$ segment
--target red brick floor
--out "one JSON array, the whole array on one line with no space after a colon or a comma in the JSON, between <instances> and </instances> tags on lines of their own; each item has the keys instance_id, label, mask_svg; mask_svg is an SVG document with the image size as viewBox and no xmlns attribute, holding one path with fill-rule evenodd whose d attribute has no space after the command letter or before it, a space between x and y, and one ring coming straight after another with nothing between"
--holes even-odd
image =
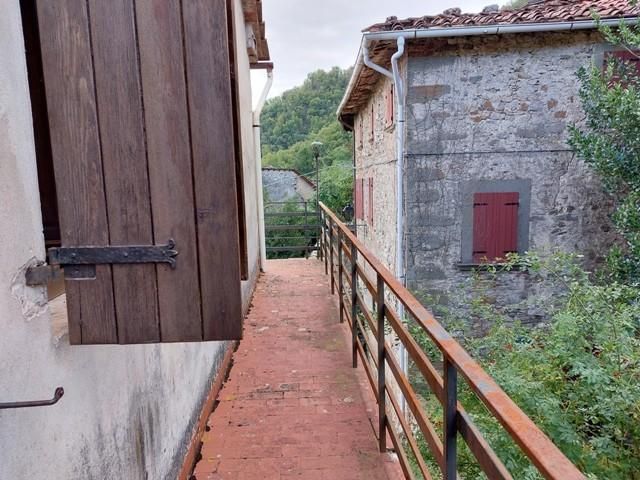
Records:
<instances>
[{"instance_id":1,"label":"red brick floor","mask_svg":"<svg viewBox=\"0 0 640 480\"><path fill-rule=\"evenodd\" d=\"M351 369L348 324L339 325L336 297L332 297L322 263L315 259L271 260L257 287L251 312L245 322L244 339L240 342L229 377L220 393L218 405L208 420L209 429L203 437L202 457L194 471L196 480L234 479L375 480L396 480L404 478L396 459L391 454L380 454L377 449L377 408L363 369Z\"/></svg>"}]
</instances>

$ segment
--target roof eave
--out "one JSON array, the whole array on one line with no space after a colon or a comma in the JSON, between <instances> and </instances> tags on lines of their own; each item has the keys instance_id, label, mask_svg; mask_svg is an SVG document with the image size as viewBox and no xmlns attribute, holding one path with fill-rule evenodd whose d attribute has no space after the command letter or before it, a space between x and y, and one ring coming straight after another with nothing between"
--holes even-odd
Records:
<instances>
[{"instance_id":1,"label":"roof eave","mask_svg":"<svg viewBox=\"0 0 640 480\"><path fill-rule=\"evenodd\" d=\"M363 47L375 41L391 41L403 36L407 40L412 40L424 38L433 38L488 35L523 33L549 32L594 29L599 25L614 26L624 23L628 24L637 23L640 18L637 16L611 19L605 19L598 22L594 20L585 20L561 22L527 23L512 24L478 25L463 27L455 27L415 29L373 32L369 31L363 32L362 39L355 66L344 96L339 106L337 113L338 119L345 125L346 115L353 115L353 111L345 113L344 109L347 105L364 67L362 57Z\"/></svg>"}]
</instances>

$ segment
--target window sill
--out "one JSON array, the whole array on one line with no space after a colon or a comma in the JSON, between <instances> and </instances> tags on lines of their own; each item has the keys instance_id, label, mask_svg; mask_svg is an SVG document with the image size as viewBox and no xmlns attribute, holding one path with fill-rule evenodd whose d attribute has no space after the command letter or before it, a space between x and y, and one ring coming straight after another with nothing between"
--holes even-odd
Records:
<instances>
[{"instance_id":1,"label":"window sill","mask_svg":"<svg viewBox=\"0 0 640 480\"><path fill-rule=\"evenodd\" d=\"M460 262L455 264L456 268L461 271L484 271L495 270L506 273L516 271L527 271L527 267L516 265L510 266L509 270L501 269L508 264L500 263L466 263Z\"/></svg>"}]
</instances>

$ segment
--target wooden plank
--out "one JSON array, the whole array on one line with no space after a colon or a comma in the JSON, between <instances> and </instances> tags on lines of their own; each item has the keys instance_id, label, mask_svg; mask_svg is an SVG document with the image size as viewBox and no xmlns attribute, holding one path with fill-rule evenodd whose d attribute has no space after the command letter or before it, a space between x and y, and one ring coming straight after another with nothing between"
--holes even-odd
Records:
<instances>
[{"instance_id":1,"label":"wooden plank","mask_svg":"<svg viewBox=\"0 0 640 480\"><path fill-rule=\"evenodd\" d=\"M149 177L155 242L163 243L170 238L175 239L179 255L175 270L166 265L157 265L159 310L161 338L163 342L180 341L196 341L202 339L202 324L193 187L193 178L189 138L189 122L183 52L182 21L180 3L161 0L136 0L136 13L140 54L140 66L146 125Z\"/></svg>"},{"instance_id":2,"label":"wooden plank","mask_svg":"<svg viewBox=\"0 0 640 480\"><path fill-rule=\"evenodd\" d=\"M204 340L225 340L242 338L241 292L234 142L226 9L225 0L192 0L183 3L183 25L185 36L186 66L191 127L191 138L194 169L200 275L202 295Z\"/></svg>"},{"instance_id":3,"label":"wooden plank","mask_svg":"<svg viewBox=\"0 0 640 480\"><path fill-rule=\"evenodd\" d=\"M87 10L85 1L67 0L38 0L37 7L42 53L52 151L57 187L62 246L107 245L109 238L95 97L95 90ZM66 281L70 344L117 343L117 331L113 298L112 272L110 266L97 266L95 281Z\"/></svg>"},{"instance_id":4,"label":"wooden plank","mask_svg":"<svg viewBox=\"0 0 640 480\"><path fill-rule=\"evenodd\" d=\"M110 236L110 244L115 245L138 245L153 244L153 236L146 154L142 96L139 71L134 4L132 0L88 0L99 124ZM158 311L158 297L155 265L113 265L114 294L119 342L125 343L159 342L160 338Z\"/></svg>"},{"instance_id":5,"label":"wooden plank","mask_svg":"<svg viewBox=\"0 0 640 480\"><path fill-rule=\"evenodd\" d=\"M233 5L235 0L226 0L227 10L228 39L230 63L231 90L233 122L236 177L236 193L238 213L241 280L247 280L249 276L248 253L248 241L246 223L244 180L244 168L242 142L242 127L239 114L240 104L238 80L239 79L236 46L235 18Z\"/></svg>"}]
</instances>

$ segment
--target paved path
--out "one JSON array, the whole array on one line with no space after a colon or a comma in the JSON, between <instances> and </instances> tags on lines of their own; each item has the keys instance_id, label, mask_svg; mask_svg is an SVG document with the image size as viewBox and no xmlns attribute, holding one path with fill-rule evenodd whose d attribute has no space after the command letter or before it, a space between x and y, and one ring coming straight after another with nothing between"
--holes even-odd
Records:
<instances>
[{"instance_id":1,"label":"paved path","mask_svg":"<svg viewBox=\"0 0 640 480\"><path fill-rule=\"evenodd\" d=\"M229 378L220 393L218 405L208 420L209 431L203 437L202 457L195 469L195 478L199 480L237 479L244 480L296 479L307 480L397 480L403 478L398 463L391 455L378 453L376 436L377 410L363 370L351 368L348 325L339 325L336 298L331 296L322 263L314 259L271 260L258 285L251 311L245 322L244 338L234 356Z\"/></svg>"}]
</instances>

